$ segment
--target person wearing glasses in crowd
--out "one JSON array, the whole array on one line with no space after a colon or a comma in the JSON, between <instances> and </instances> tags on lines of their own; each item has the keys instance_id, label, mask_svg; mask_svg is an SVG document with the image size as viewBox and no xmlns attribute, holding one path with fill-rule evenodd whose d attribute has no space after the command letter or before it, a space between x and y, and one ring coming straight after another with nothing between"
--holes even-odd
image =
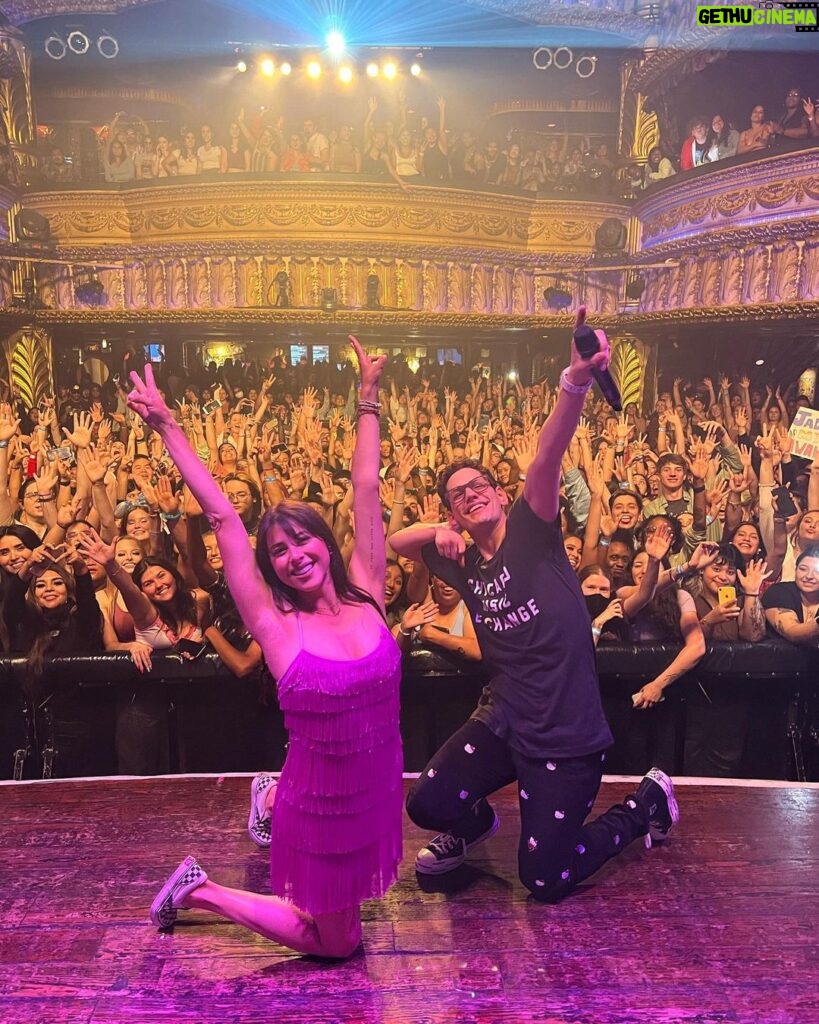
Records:
<instances>
[{"instance_id":1,"label":"person wearing glasses in crowd","mask_svg":"<svg viewBox=\"0 0 819 1024\"><path fill-rule=\"evenodd\" d=\"M640 835L663 841L679 817L671 779L652 768L634 793L589 824L584 824L600 788L605 752L613 740L602 711L589 618L577 578L564 551L559 508L562 457L577 428L594 369L607 367L610 349L605 333L596 331L600 351L584 360L572 343L570 364L562 373L555 408L540 431L536 455L525 476L523 493L507 511L508 497L483 464L468 459L453 463L442 472L437 490L449 514L449 523L406 528L390 537L397 555L424 560L433 574L459 591L467 605L491 680L471 718L438 750L407 800L408 815L419 827L440 831L417 855L415 866L420 874L442 874L459 866L472 848L494 834L500 822L486 798L514 780L518 785L520 814L519 873L524 886L540 901L560 899ZM584 325L586 308L579 308L576 327ZM463 533L473 540L468 548Z\"/></svg>"}]
</instances>

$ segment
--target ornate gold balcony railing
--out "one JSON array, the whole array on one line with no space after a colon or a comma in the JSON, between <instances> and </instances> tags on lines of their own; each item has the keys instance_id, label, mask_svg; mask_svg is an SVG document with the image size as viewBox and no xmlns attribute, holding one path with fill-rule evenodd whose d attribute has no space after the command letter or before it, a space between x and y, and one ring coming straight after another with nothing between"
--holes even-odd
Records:
<instances>
[{"instance_id":1,"label":"ornate gold balcony railing","mask_svg":"<svg viewBox=\"0 0 819 1024\"><path fill-rule=\"evenodd\" d=\"M680 175L632 204L566 195L560 199L421 186L403 192L393 184L344 179L235 178L181 180L131 187L37 191L23 196L24 207L41 212L51 223L54 262L37 265L38 316L46 323L96 321L321 320L322 289L335 288L340 318L362 314L373 320L412 324L530 326L535 316L546 325L563 321L543 303L542 288L555 284L608 319L634 328L659 318L706 319L815 315L819 276L819 153L811 150L762 158L693 175ZM597 228L610 217L628 225L627 249L603 257L594 251ZM76 286L87 276L89 264L98 266L105 304L90 308L77 299ZM623 301L630 266L643 275L646 287L639 303ZM373 273L379 278L379 309L367 310L366 280ZM277 308L276 276L288 275L290 308ZM0 284L7 314L11 298L10 274L0 255Z\"/></svg>"}]
</instances>

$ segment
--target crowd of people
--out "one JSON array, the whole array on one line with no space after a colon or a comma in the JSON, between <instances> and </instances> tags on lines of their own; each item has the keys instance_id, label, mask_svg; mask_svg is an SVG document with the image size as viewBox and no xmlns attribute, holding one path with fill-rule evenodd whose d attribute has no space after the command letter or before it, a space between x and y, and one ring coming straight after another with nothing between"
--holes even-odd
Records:
<instances>
[{"instance_id":1,"label":"crowd of people","mask_svg":"<svg viewBox=\"0 0 819 1024\"><path fill-rule=\"evenodd\" d=\"M788 89L781 114L771 119L760 104L752 108L749 128L740 132L722 113L692 118L679 154L660 144L652 149L645 165L620 158L612 141L568 135L558 136L513 129L502 137L448 126L445 97L438 98L437 116L411 124L404 102L400 98L396 112L382 110L376 97L370 98L363 124L330 123L322 116L305 118L298 126L263 108L248 117L242 109L223 132L209 123L182 128L177 136L154 130L142 119L119 112L99 134L99 160L95 175L113 183L193 176L212 176L265 172L357 174L394 181L406 189L413 184L450 183L459 187L487 187L531 193L587 193L632 197L651 184L690 169L742 154L812 145L819 134L815 103L796 87ZM80 179L74 158L55 143L41 162L40 178L52 184L64 184Z\"/></svg>"},{"instance_id":2,"label":"crowd of people","mask_svg":"<svg viewBox=\"0 0 819 1024\"><path fill-rule=\"evenodd\" d=\"M669 381L649 410L630 406L618 417L590 392L583 417L563 457L560 506L566 558L581 581L594 641L668 642L680 648L666 666L635 693L633 723L643 708L659 717L676 680L696 667L708 643L780 636L791 642L815 644L819 636L819 466L794 457L787 427L798 406L810 404L789 382L774 388L727 375L719 380ZM176 650L189 658L211 648L238 677L262 671L262 652L245 627L227 588L215 534L161 439L126 404L126 372L135 358L129 353L121 372L100 386L86 378L27 409L5 384L0 416L0 571L3 589L2 645L6 651L28 651L35 674L46 655L121 649L146 673L155 651ZM445 581L390 546L396 532L410 525L448 521L439 484L449 464L465 458L475 467L474 496L491 487L509 504L522 494L541 428L555 401L557 381L541 380L524 387L520 380L426 361L416 374L399 358L386 369L378 397L380 409L380 497L386 552L385 602L388 622L404 652L421 643L454 659L480 660L474 625L462 600ZM183 375L158 369L164 393L186 437L242 521L253 544L263 511L293 499L318 513L348 563L354 544L351 473L356 438L353 367L289 365L279 356L266 365L236 360ZM735 723L732 755L715 753L714 723L725 739L718 694L712 694L686 768L703 775L735 771L744 735ZM156 771L138 702L125 700L118 724L118 752L123 770ZM660 537L664 542L659 579L649 571ZM527 615L526 609L506 609L499 598L497 620ZM636 743L649 742L635 724ZM738 722L735 707L722 716Z\"/></svg>"}]
</instances>

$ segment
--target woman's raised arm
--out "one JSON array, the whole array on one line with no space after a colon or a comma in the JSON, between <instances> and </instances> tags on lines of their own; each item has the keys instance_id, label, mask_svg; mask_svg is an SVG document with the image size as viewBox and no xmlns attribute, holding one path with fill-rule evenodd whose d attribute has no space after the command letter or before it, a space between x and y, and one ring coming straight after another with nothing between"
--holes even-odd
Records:
<instances>
[{"instance_id":1,"label":"woman's raised arm","mask_svg":"<svg viewBox=\"0 0 819 1024\"><path fill-rule=\"evenodd\" d=\"M241 520L210 473L190 446L180 426L176 423L156 387L151 366L146 364L144 383L135 371L130 374L134 387L128 398L129 405L154 429L161 435L171 457L176 464L185 482L198 500L216 535L223 560L226 578L240 614L248 629L254 637L269 634L279 616L272 599L271 593L256 564L254 553Z\"/></svg>"}]
</instances>

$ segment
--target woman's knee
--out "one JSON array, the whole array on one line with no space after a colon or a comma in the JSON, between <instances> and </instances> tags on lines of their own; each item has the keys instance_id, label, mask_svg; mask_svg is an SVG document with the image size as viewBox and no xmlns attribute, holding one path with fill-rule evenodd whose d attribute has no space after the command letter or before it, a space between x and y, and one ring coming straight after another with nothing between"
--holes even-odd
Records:
<instances>
[{"instance_id":1,"label":"woman's knee","mask_svg":"<svg viewBox=\"0 0 819 1024\"><path fill-rule=\"evenodd\" d=\"M314 919L315 928L317 939L315 955L332 959L345 959L354 953L361 943L362 933L359 909Z\"/></svg>"}]
</instances>

